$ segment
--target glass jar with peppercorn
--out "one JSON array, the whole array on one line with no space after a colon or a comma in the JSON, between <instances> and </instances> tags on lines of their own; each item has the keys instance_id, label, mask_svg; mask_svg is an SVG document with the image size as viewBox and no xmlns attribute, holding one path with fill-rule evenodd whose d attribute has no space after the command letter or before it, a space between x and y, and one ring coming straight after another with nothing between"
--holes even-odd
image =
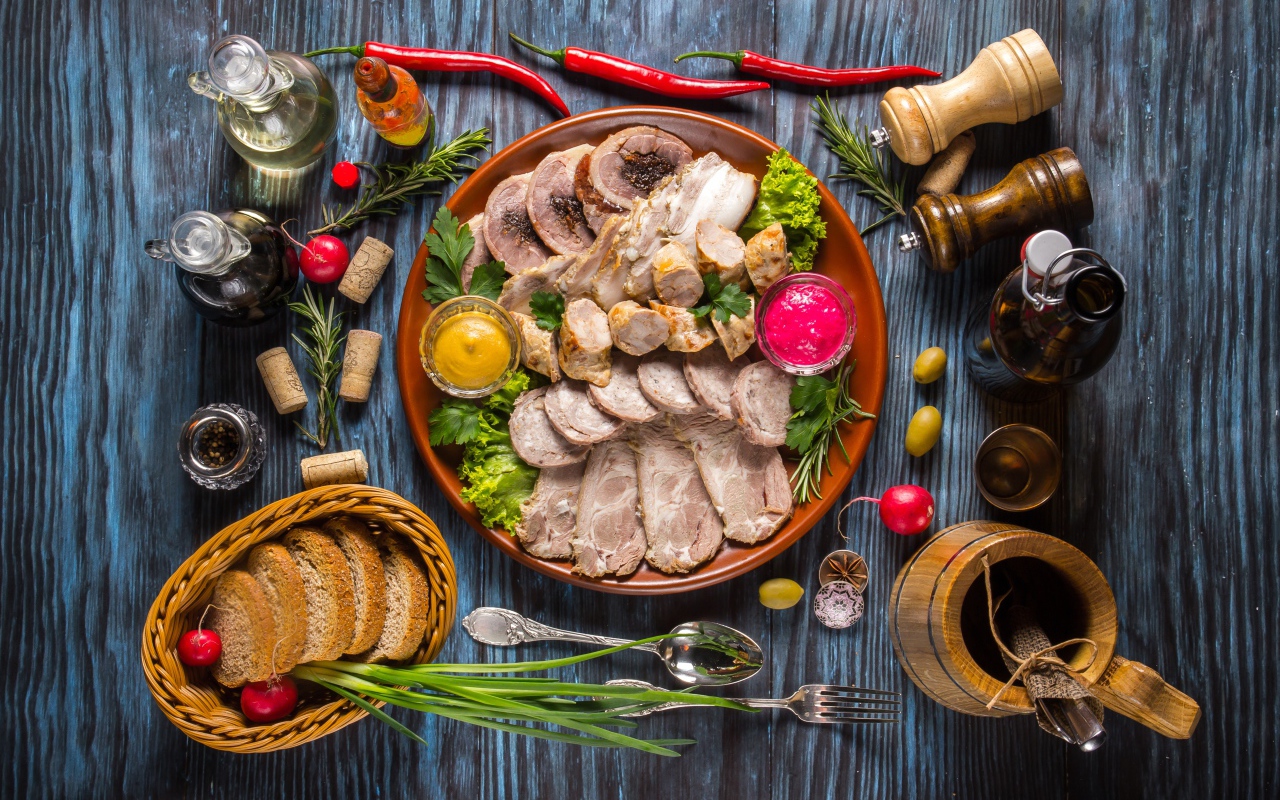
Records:
<instances>
[{"instance_id":1,"label":"glass jar with peppercorn","mask_svg":"<svg viewBox=\"0 0 1280 800\"><path fill-rule=\"evenodd\" d=\"M253 413L235 404L218 403L199 408L185 423L181 432L178 446L182 467L197 484L210 489L232 489L244 484L256 475L265 457L265 444L264 431Z\"/></svg>"}]
</instances>

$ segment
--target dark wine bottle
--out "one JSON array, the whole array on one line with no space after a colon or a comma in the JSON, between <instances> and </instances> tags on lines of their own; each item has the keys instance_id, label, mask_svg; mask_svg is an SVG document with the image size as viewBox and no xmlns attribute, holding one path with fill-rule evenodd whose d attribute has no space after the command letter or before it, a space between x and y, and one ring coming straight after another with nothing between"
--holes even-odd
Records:
<instances>
[{"instance_id":1,"label":"dark wine bottle","mask_svg":"<svg viewBox=\"0 0 1280 800\"><path fill-rule=\"evenodd\" d=\"M1094 250L1073 247L1065 235L1056 231L1042 231L1029 238L1023 249L1024 262L1003 281L990 305L979 306L969 318L963 342L968 373L984 390L1000 398L1017 402L1034 402L1051 396L1062 386L1078 383L1097 373L1113 355L1123 326L1122 310L1126 291L1125 278Z\"/></svg>"},{"instance_id":2,"label":"dark wine bottle","mask_svg":"<svg viewBox=\"0 0 1280 800\"><path fill-rule=\"evenodd\" d=\"M297 283L298 264L296 253L282 230L268 217L255 210L237 209L216 213L198 211L185 214L172 224L167 240L152 240L146 243L146 252L153 258L173 262L178 283L183 293L201 315L219 324L234 327L246 327L266 320L284 308Z\"/></svg>"}]
</instances>

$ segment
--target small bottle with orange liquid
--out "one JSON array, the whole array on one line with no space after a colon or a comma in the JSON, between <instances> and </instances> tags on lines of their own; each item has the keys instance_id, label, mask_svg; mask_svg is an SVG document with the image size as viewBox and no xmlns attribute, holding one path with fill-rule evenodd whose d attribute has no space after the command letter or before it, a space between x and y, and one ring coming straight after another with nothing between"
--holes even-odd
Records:
<instances>
[{"instance_id":1,"label":"small bottle with orange liquid","mask_svg":"<svg viewBox=\"0 0 1280 800\"><path fill-rule=\"evenodd\" d=\"M357 89L357 100L360 111L382 138L398 147L412 147L423 140L430 128L431 112L425 98L411 75L404 69L377 58L363 57L356 62L354 74Z\"/></svg>"}]
</instances>

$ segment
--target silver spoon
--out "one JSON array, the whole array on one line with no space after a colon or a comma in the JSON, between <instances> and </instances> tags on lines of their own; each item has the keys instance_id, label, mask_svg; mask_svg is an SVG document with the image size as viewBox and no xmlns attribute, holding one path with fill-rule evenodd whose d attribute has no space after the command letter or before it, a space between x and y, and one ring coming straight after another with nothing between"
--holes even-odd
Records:
<instances>
[{"instance_id":1,"label":"silver spoon","mask_svg":"<svg viewBox=\"0 0 1280 800\"><path fill-rule=\"evenodd\" d=\"M659 642L637 645L634 649L656 654L663 660L671 674L684 684L717 686L736 683L752 677L763 665L763 652L758 644L740 631L713 622L689 622L672 628L673 637ZM592 635L553 628L526 618L513 611L492 607L482 607L471 612L462 622L464 628L476 641L493 646L510 646L533 641L572 641L608 647L630 644L632 640Z\"/></svg>"}]
</instances>

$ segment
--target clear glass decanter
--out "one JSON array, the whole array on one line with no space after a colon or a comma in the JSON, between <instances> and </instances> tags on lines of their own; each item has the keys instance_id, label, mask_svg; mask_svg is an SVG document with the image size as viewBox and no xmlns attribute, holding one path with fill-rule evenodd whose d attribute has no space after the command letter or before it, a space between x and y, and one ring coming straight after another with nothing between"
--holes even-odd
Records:
<instances>
[{"instance_id":1,"label":"clear glass decanter","mask_svg":"<svg viewBox=\"0 0 1280 800\"><path fill-rule=\"evenodd\" d=\"M183 293L201 315L217 323L233 327L245 327L264 321L284 308L297 283L297 256L284 233L271 219L257 211L238 209L214 213L195 211L182 215L171 226L168 238L148 241L145 247L148 256L176 264L175 272Z\"/></svg>"},{"instance_id":2,"label":"clear glass decanter","mask_svg":"<svg viewBox=\"0 0 1280 800\"><path fill-rule=\"evenodd\" d=\"M339 119L337 100L331 84L311 61L291 53L264 50L258 42L245 36L233 35L220 40L209 55L207 72L195 72L188 77L188 84L197 93L217 102L219 126L230 145L251 164L268 169L298 169L318 160L335 136Z\"/></svg>"},{"instance_id":3,"label":"clear glass decanter","mask_svg":"<svg viewBox=\"0 0 1280 800\"><path fill-rule=\"evenodd\" d=\"M1074 247L1064 233L1044 230L1028 239L1023 250L1024 262L1003 281L992 302L975 309L966 326L963 342L968 373L986 391L1007 401L1030 402L1045 399L1062 386L1078 383L1100 371L1115 351L1123 325L1122 309L1127 288L1123 276L1094 250Z\"/></svg>"}]
</instances>

